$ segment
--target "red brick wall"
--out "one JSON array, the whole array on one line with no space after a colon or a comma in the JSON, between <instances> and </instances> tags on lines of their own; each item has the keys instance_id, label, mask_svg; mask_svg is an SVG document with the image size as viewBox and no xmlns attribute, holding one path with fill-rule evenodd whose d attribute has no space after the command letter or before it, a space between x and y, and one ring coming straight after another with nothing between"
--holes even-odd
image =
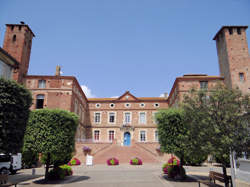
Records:
<instances>
[{"instance_id":1,"label":"red brick wall","mask_svg":"<svg viewBox=\"0 0 250 187\"><path fill-rule=\"evenodd\" d=\"M19 69L14 72L13 73L13 79L19 82L19 83L23 83L23 79L26 74L27 74L29 66L29 63L31 50L33 34L31 30L29 29L27 25L7 25L5 36L4 40L3 49L7 52L19 62ZM13 40L14 34L16 38L14 42Z\"/></svg>"},{"instance_id":2,"label":"red brick wall","mask_svg":"<svg viewBox=\"0 0 250 187\"><path fill-rule=\"evenodd\" d=\"M219 60L220 70L220 74L225 77L225 82L228 87L232 88L238 88L245 93L250 93L250 60L249 56L247 40L246 35L246 27L226 27L221 29L216 38L217 51ZM245 81L241 82L239 77L239 73L244 73L244 77ZM241 34L237 33L237 29L240 29ZM229 29L232 29L232 34L229 33Z\"/></svg>"}]
</instances>

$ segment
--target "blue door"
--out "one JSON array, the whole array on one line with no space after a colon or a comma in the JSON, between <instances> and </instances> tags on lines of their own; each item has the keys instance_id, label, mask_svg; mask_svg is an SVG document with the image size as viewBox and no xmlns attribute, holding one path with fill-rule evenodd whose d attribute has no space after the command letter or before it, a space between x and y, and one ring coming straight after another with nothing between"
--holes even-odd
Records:
<instances>
[{"instance_id":1,"label":"blue door","mask_svg":"<svg viewBox=\"0 0 250 187\"><path fill-rule=\"evenodd\" d=\"M124 146L130 146L131 142L131 137L129 132L125 132L124 135Z\"/></svg>"}]
</instances>

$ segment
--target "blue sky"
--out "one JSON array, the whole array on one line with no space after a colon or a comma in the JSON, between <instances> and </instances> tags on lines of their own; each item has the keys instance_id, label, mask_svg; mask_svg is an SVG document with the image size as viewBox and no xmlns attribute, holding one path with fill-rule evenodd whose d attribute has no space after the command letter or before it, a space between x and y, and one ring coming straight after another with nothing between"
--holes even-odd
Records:
<instances>
[{"instance_id":1,"label":"blue sky","mask_svg":"<svg viewBox=\"0 0 250 187\"><path fill-rule=\"evenodd\" d=\"M36 36L33 40L32 52L31 56L29 74L54 75L56 65L61 65L63 75L74 75L78 80L80 85L85 85L89 96L104 97L121 96L127 89L137 97L158 96L165 92L169 93L176 77L191 73L202 73L212 75L219 75L218 63L215 43L212 39L222 25L250 25L250 0L177 0L173 1L167 0L76 0L70 1L52 0L0 0L0 43L3 43L5 23L17 23L23 21L28 24ZM250 41L250 33L248 29L247 36Z\"/></svg>"}]
</instances>

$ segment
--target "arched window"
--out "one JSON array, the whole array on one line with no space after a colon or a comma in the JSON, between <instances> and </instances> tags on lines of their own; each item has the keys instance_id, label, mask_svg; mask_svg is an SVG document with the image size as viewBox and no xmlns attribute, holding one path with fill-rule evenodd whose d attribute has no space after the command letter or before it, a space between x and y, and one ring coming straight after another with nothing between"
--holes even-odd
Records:
<instances>
[{"instance_id":1,"label":"arched window","mask_svg":"<svg viewBox=\"0 0 250 187\"><path fill-rule=\"evenodd\" d=\"M44 95L42 94L40 94L36 96L36 109L40 109L43 108L44 102Z\"/></svg>"}]
</instances>

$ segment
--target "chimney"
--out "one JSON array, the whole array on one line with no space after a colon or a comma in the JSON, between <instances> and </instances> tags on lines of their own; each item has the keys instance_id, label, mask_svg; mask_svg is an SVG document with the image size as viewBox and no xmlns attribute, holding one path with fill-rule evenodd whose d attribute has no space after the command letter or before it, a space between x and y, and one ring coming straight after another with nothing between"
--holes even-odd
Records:
<instances>
[{"instance_id":1,"label":"chimney","mask_svg":"<svg viewBox=\"0 0 250 187\"><path fill-rule=\"evenodd\" d=\"M61 67L59 66L60 65L56 66L56 71L55 76L60 76Z\"/></svg>"},{"instance_id":2,"label":"chimney","mask_svg":"<svg viewBox=\"0 0 250 187\"><path fill-rule=\"evenodd\" d=\"M168 93L166 91L164 94L164 98L167 99L168 97Z\"/></svg>"}]
</instances>

